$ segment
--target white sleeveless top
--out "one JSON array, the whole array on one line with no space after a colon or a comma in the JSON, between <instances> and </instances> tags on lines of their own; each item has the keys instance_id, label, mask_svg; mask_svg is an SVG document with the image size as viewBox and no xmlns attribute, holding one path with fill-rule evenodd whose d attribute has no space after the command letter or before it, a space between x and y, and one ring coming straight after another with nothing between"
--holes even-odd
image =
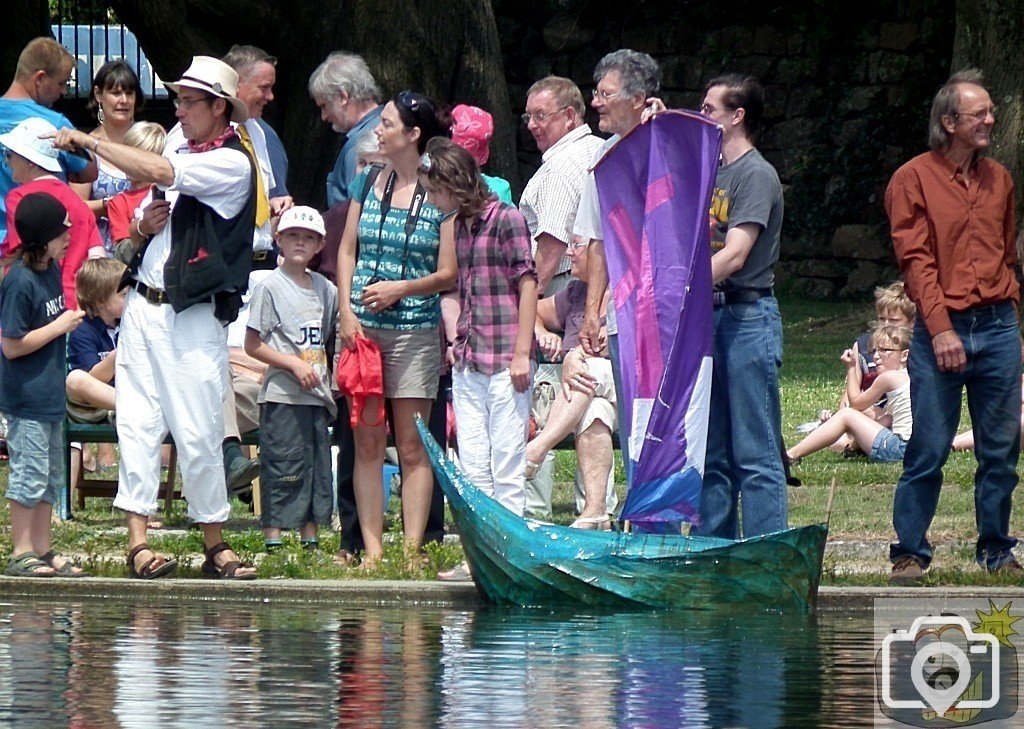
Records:
<instances>
[{"instance_id":1,"label":"white sleeveless top","mask_svg":"<svg viewBox=\"0 0 1024 729\"><path fill-rule=\"evenodd\" d=\"M887 392L887 403L884 411L891 417L892 421L890 428L896 435L907 441L911 437L913 423L911 407L910 384L908 377L907 382L897 389Z\"/></svg>"}]
</instances>

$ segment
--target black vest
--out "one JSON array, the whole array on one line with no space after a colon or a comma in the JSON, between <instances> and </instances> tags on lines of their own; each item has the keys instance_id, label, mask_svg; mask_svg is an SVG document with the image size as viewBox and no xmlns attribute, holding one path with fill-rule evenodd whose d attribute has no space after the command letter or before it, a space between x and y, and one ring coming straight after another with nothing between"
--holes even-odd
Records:
<instances>
[{"instance_id":1,"label":"black vest","mask_svg":"<svg viewBox=\"0 0 1024 729\"><path fill-rule=\"evenodd\" d=\"M239 213L227 219L220 216L211 208L192 196L179 194L171 216L171 250L164 267L164 281L167 297L174 310L180 312L197 303L209 302L213 296L218 318L227 322L234 321L241 305L241 295L247 290L252 261L252 250L256 209L256 164L235 135L225 142L222 147L242 152L248 160L251 172L247 199Z\"/></svg>"}]
</instances>

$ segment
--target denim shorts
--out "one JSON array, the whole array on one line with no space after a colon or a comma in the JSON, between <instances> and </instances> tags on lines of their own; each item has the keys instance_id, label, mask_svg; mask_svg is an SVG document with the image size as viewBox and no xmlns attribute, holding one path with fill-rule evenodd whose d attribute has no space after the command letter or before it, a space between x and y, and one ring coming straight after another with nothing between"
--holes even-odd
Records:
<instances>
[{"instance_id":1,"label":"denim shorts","mask_svg":"<svg viewBox=\"0 0 1024 729\"><path fill-rule=\"evenodd\" d=\"M62 422L42 422L8 415L7 439L10 458L10 470L6 495L8 499L28 508L34 508L41 500L52 504L56 502L65 479Z\"/></svg>"},{"instance_id":2,"label":"denim shorts","mask_svg":"<svg viewBox=\"0 0 1024 729\"><path fill-rule=\"evenodd\" d=\"M870 461L887 463L894 462L902 462L906 450L907 442L887 428L883 427L876 436L872 444L869 456Z\"/></svg>"}]
</instances>

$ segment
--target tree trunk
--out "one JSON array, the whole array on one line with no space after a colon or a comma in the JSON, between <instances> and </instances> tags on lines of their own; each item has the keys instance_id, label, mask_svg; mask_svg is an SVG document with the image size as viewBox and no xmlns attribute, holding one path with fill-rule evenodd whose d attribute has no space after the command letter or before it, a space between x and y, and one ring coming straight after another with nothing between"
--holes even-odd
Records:
<instances>
[{"instance_id":1,"label":"tree trunk","mask_svg":"<svg viewBox=\"0 0 1024 729\"><path fill-rule=\"evenodd\" d=\"M976 66L984 72L985 82L994 104L998 106L997 124L994 130L991 156L1007 167L1016 183L1017 193L1018 221L1021 217L1022 173L1024 169L1024 54L1024 0L956 0L956 29L952 67L953 71Z\"/></svg>"},{"instance_id":2,"label":"tree trunk","mask_svg":"<svg viewBox=\"0 0 1024 729\"><path fill-rule=\"evenodd\" d=\"M4 19L0 26L0 68L10 70L10 75L0 80L3 84L0 94L7 90L7 85L12 80L18 57L27 43L35 37L50 35L48 6L46 0L8 0L4 9Z\"/></svg>"},{"instance_id":3,"label":"tree trunk","mask_svg":"<svg viewBox=\"0 0 1024 729\"><path fill-rule=\"evenodd\" d=\"M275 99L265 114L281 135L289 156L289 190L300 203L323 205L326 179L344 139L320 120L318 109L306 90L309 76L331 51L344 49L363 55L386 97L405 88L420 90L444 103L468 102L487 108L495 117L496 137L492 146L492 167L516 186L514 130L491 0L378 0L374 2L295 0L286 3L262 0L110 0L119 18L133 31L161 78L175 80L195 54L222 56L233 42L257 45L278 58Z\"/></svg>"}]
</instances>

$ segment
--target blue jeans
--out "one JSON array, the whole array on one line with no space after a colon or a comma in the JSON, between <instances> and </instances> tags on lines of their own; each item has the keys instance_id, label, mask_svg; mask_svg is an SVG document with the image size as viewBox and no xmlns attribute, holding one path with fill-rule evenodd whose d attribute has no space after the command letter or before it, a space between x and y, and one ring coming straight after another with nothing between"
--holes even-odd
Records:
<instances>
[{"instance_id":1,"label":"blue jeans","mask_svg":"<svg viewBox=\"0 0 1024 729\"><path fill-rule=\"evenodd\" d=\"M1008 535L1012 495L1018 480L1016 470L1019 453L1021 402L1020 387L1021 345L1013 303L1007 302L949 314L955 331L962 340L968 362L964 373L938 371L931 338L923 323L918 320L910 350L909 367L914 428L904 456L904 470L895 489L893 523L899 543L890 546L890 560L910 554L927 566L933 553L925 535L933 519L942 484L942 469L947 460L960 418L962 389L966 386L968 405L973 424L978 467L975 474L975 510L979 536L975 552L978 563L992 570L1014 559L1011 550L1018 541Z\"/></svg>"},{"instance_id":2,"label":"blue jeans","mask_svg":"<svg viewBox=\"0 0 1024 729\"><path fill-rule=\"evenodd\" d=\"M782 460L781 413L778 378L782 354L782 326L777 300L773 297L764 297L755 302L730 304L714 307L714 337L713 370L707 453L700 513L702 522L696 534L734 539L739 537L738 506L742 499L742 533L745 538L787 529L787 491Z\"/></svg>"}]
</instances>

